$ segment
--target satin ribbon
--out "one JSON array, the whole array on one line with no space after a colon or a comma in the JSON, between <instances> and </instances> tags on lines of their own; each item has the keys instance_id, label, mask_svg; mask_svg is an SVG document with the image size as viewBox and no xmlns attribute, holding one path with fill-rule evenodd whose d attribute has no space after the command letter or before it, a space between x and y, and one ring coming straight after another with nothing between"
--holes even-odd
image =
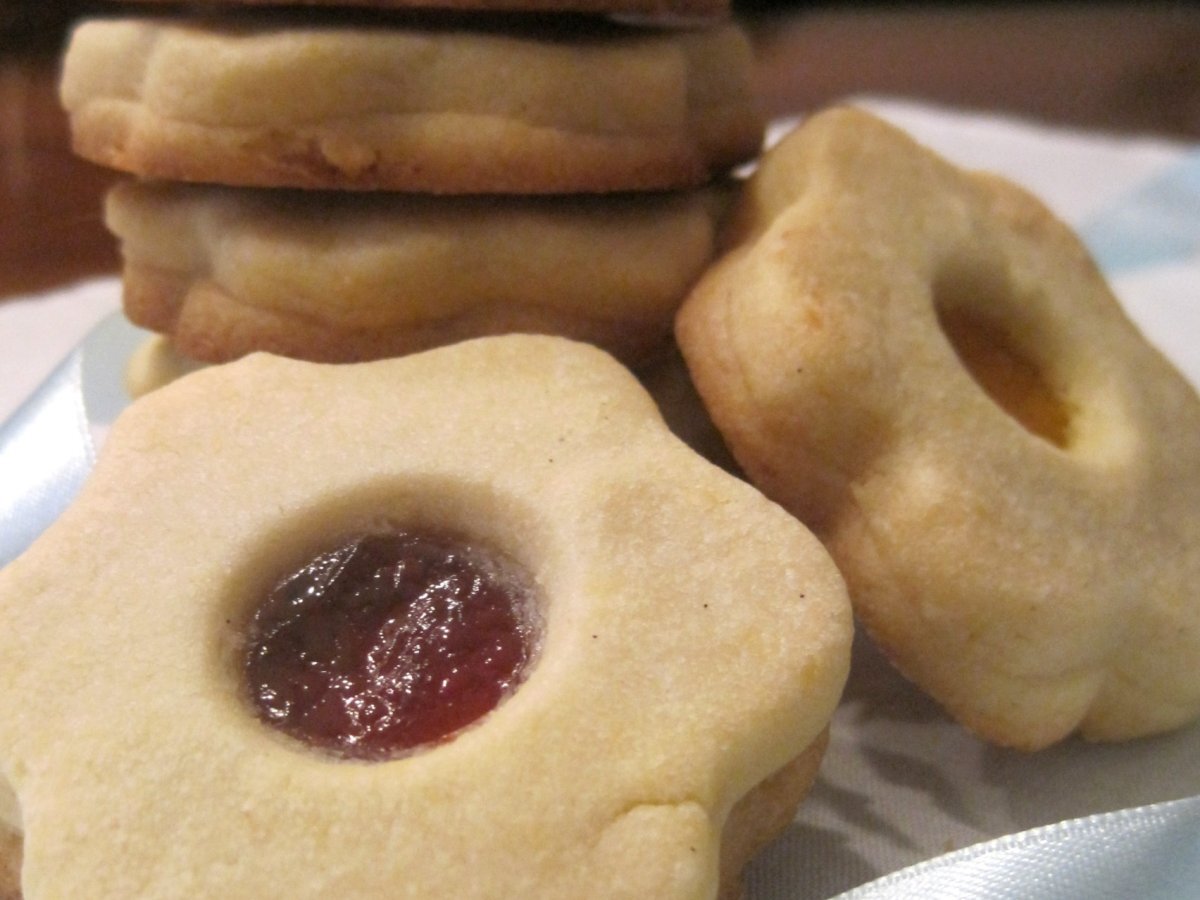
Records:
<instances>
[{"instance_id":1,"label":"satin ribbon","mask_svg":"<svg viewBox=\"0 0 1200 900\"><path fill-rule=\"evenodd\" d=\"M1068 900L1186 900L1200 897L1200 796L1066 821L996 839L936 858L899 871L837 896L836 900Z\"/></svg>"},{"instance_id":2,"label":"satin ribbon","mask_svg":"<svg viewBox=\"0 0 1200 900\"><path fill-rule=\"evenodd\" d=\"M67 507L83 485L96 459L96 439L130 401L123 384L124 364L146 333L129 325L121 314L114 314L101 321L0 428L0 568L17 558Z\"/></svg>"},{"instance_id":3,"label":"satin ribbon","mask_svg":"<svg viewBox=\"0 0 1200 900\"><path fill-rule=\"evenodd\" d=\"M1118 275L1141 269L1200 256L1200 151L1194 151L1158 175L1137 186L1133 191L1097 214L1080 227L1080 235L1101 267L1110 275Z\"/></svg>"},{"instance_id":4,"label":"satin ribbon","mask_svg":"<svg viewBox=\"0 0 1200 900\"><path fill-rule=\"evenodd\" d=\"M95 450L85 409L82 384L83 350L82 345L67 356L33 395L29 397L0 430L0 567L13 560L66 509L83 484L94 462Z\"/></svg>"}]
</instances>

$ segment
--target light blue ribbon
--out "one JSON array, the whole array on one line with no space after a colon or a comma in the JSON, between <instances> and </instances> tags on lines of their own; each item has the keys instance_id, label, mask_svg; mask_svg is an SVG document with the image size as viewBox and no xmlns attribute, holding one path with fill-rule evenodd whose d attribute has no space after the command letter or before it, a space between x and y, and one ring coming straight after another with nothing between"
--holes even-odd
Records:
<instances>
[{"instance_id":1,"label":"light blue ribbon","mask_svg":"<svg viewBox=\"0 0 1200 900\"><path fill-rule=\"evenodd\" d=\"M83 348L76 348L54 371L51 375L0 430L0 567L12 561L65 510L84 482L93 463L95 454L84 404L81 380Z\"/></svg>"},{"instance_id":2,"label":"light blue ribbon","mask_svg":"<svg viewBox=\"0 0 1200 900\"><path fill-rule=\"evenodd\" d=\"M1080 235L1101 267L1110 275L1118 275L1153 266L1200 256L1200 150L1196 150L1157 176L1139 185L1131 192L1084 223L1080 228Z\"/></svg>"},{"instance_id":3,"label":"light blue ribbon","mask_svg":"<svg viewBox=\"0 0 1200 900\"><path fill-rule=\"evenodd\" d=\"M999 838L912 866L840 895L836 900L1187 900L1200 897L1200 796L1076 819Z\"/></svg>"},{"instance_id":4,"label":"light blue ribbon","mask_svg":"<svg viewBox=\"0 0 1200 900\"><path fill-rule=\"evenodd\" d=\"M129 325L119 313L100 322L0 429L0 568L13 560L68 507L82 486L96 459L92 426L109 424L129 401L123 385L124 362L145 333Z\"/></svg>"}]
</instances>

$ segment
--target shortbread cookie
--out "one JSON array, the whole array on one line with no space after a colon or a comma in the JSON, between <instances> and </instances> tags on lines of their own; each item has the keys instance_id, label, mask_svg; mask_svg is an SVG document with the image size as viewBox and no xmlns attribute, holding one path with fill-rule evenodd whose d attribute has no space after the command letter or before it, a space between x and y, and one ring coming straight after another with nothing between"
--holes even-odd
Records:
<instances>
[{"instance_id":1,"label":"shortbread cookie","mask_svg":"<svg viewBox=\"0 0 1200 900\"><path fill-rule=\"evenodd\" d=\"M706 898L735 895L736 869L764 838L762 823L785 824L810 783L846 673L852 625L844 583L825 550L801 524L750 486L710 465L672 436L631 373L597 348L549 336L502 336L363 365L324 366L260 354L190 374L134 403L116 422L78 501L0 577L0 787L13 791L25 842L22 876L26 900L54 897L331 898L425 897Z\"/></svg>"},{"instance_id":2,"label":"shortbread cookie","mask_svg":"<svg viewBox=\"0 0 1200 900\"><path fill-rule=\"evenodd\" d=\"M753 91L751 52L743 32L732 22L694 30L633 28L604 23L529 26L520 31L453 20L454 25L419 27L372 19L312 24L303 19L229 17L191 22L149 18L86 21L75 30L65 56L61 90L77 152L94 161L145 177L242 185L429 191L540 193L671 188L698 184L759 152L764 121Z\"/></svg>"},{"instance_id":3,"label":"shortbread cookie","mask_svg":"<svg viewBox=\"0 0 1200 900\"><path fill-rule=\"evenodd\" d=\"M1078 729L1090 739L1119 740L1177 728L1200 714L1200 404L1196 392L1133 327L1077 237L1030 195L996 176L962 172L865 112L843 109L817 115L766 156L733 216L728 251L703 279L678 316L677 336L701 394L738 460L755 483L812 526L825 539L849 583L857 614L892 661L964 723L991 741L1024 748L1044 747Z\"/></svg>"},{"instance_id":4,"label":"shortbread cookie","mask_svg":"<svg viewBox=\"0 0 1200 900\"><path fill-rule=\"evenodd\" d=\"M143 341L130 356L125 367L123 385L130 398L138 398L185 375L203 368L206 364L190 359L179 353L165 336L155 334Z\"/></svg>"},{"instance_id":5,"label":"shortbread cookie","mask_svg":"<svg viewBox=\"0 0 1200 900\"><path fill-rule=\"evenodd\" d=\"M0 821L0 900L21 900L20 875L20 868L22 852L22 836L19 830L9 827L5 821Z\"/></svg>"},{"instance_id":6,"label":"shortbread cookie","mask_svg":"<svg viewBox=\"0 0 1200 900\"><path fill-rule=\"evenodd\" d=\"M132 322L167 335L183 357L206 362L225 361L258 349L315 361L353 361L393 356L480 335L513 332L553 333L595 343L630 362L646 358L668 344L674 313L711 258L724 192L714 188L672 193L539 197L435 197L381 193L275 191L128 181L115 187L106 201L106 222L120 242L124 265L124 306Z\"/></svg>"},{"instance_id":7,"label":"shortbread cookie","mask_svg":"<svg viewBox=\"0 0 1200 900\"><path fill-rule=\"evenodd\" d=\"M480 11L528 11L553 13L574 12L594 14L649 16L652 21L689 21L728 16L732 10L730 0L208 0L209 4L232 7L249 6L277 6L290 5L315 7L393 9L453 9L474 13ZM147 4L164 5L178 0L138 0Z\"/></svg>"}]
</instances>

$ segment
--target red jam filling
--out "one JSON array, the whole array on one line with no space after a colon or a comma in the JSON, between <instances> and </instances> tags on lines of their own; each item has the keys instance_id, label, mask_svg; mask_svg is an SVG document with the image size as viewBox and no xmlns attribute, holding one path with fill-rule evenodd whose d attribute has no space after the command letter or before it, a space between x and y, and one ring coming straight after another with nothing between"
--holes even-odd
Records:
<instances>
[{"instance_id":1,"label":"red jam filling","mask_svg":"<svg viewBox=\"0 0 1200 900\"><path fill-rule=\"evenodd\" d=\"M531 657L534 635L531 594L527 579L510 564L461 541L438 535L400 531L365 535L318 556L274 587L250 623L245 671L254 706L263 721L312 746L356 759L387 759L415 747L444 740L495 708L517 686Z\"/></svg>"}]
</instances>

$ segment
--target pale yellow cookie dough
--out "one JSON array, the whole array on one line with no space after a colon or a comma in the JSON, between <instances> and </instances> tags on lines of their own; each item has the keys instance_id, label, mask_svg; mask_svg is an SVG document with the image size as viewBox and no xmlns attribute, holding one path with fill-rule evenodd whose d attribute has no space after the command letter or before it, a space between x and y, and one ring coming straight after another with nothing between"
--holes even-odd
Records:
<instances>
[{"instance_id":1,"label":"pale yellow cookie dough","mask_svg":"<svg viewBox=\"0 0 1200 900\"><path fill-rule=\"evenodd\" d=\"M391 25L373 20L343 24L239 17L233 20L95 19L77 26L65 54L60 90L77 152L94 161L144 177L248 185L428 191L537 193L671 188L696 185L758 153L765 122L754 91L751 47L738 25L729 22L696 29L632 28L602 22L517 29Z\"/></svg>"},{"instance_id":2,"label":"pale yellow cookie dough","mask_svg":"<svg viewBox=\"0 0 1200 900\"><path fill-rule=\"evenodd\" d=\"M259 190L130 181L116 185L106 201L106 223L118 239L124 263L124 306L132 322L167 335L181 355L198 361L224 361L258 350L317 361L351 361L398 355L475 336L519 331L557 334L595 343L631 363L651 356L668 344L674 312L711 259L724 191L713 188L671 193L541 197L459 197Z\"/></svg>"},{"instance_id":3,"label":"pale yellow cookie dough","mask_svg":"<svg viewBox=\"0 0 1200 900\"><path fill-rule=\"evenodd\" d=\"M787 823L774 805L807 789L847 672L851 624L844 583L820 542L782 509L694 454L668 432L652 402L625 368L594 348L555 337L510 336L475 340L417 355L361 365L323 366L259 354L188 375L134 403L116 422L89 481L73 506L0 577L0 775L19 803L25 899L181 897L197 900L418 897L493 898L712 898L723 876L730 897L737 873L720 872L721 832L732 815L741 841L764 822ZM337 538L383 522L452 531L495 548L530 571L543 602L538 660L520 688L487 717L443 744L382 763L351 762L315 751L264 726L247 706L237 663L243 622L273 580ZM765 819L731 812L746 795Z\"/></svg>"},{"instance_id":4,"label":"pale yellow cookie dough","mask_svg":"<svg viewBox=\"0 0 1200 900\"><path fill-rule=\"evenodd\" d=\"M532 11L559 14L566 12L617 15L634 15L648 17L655 23L687 22L730 15L731 7L729 0L208 0L209 4L233 8L245 6L297 6L363 9L445 9L460 10L468 14L497 11ZM178 0L139 0L148 3L174 3Z\"/></svg>"},{"instance_id":5,"label":"pale yellow cookie dough","mask_svg":"<svg viewBox=\"0 0 1200 900\"><path fill-rule=\"evenodd\" d=\"M765 156L734 213L725 255L706 274L678 315L677 337L701 394L735 456L755 483L821 534L847 578L858 616L892 661L964 723L991 741L1023 748L1044 747L1079 729L1088 739L1121 740L1177 728L1200 715L1200 404L1195 390L1133 327L1079 240L1029 194L994 176L962 172L866 112L840 108L814 116Z\"/></svg>"},{"instance_id":6,"label":"pale yellow cookie dough","mask_svg":"<svg viewBox=\"0 0 1200 900\"><path fill-rule=\"evenodd\" d=\"M153 335L141 343L130 356L125 367L123 383L125 390L131 398L137 398L204 366L205 364L190 360L178 353L167 338L161 335Z\"/></svg>"}]
</instances>

